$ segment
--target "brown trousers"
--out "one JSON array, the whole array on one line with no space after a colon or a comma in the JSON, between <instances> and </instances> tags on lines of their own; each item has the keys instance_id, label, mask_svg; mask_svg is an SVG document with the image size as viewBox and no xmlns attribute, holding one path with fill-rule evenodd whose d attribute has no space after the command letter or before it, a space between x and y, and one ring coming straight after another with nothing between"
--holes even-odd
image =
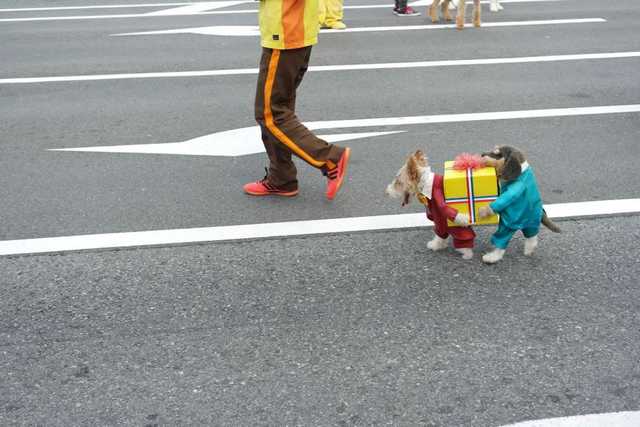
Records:
<instances>
[{"instance_id":1,"label":"brown trousers","mask_svg":"<svg viewBox=\"0 0 640 427\"><path fill-rule=\"evenodd\" d=\"M301 123L295 114L296 91L308 67L312 46L302 48L285 50L263 48L255 101L255 117L261 129L262 138L270 163L268 173L268 183L286 190L298 189L297 172L292 159L292 153L325 173L335 167L343 153L344 149L318 138Z\"/></svg>"}]
</instances>

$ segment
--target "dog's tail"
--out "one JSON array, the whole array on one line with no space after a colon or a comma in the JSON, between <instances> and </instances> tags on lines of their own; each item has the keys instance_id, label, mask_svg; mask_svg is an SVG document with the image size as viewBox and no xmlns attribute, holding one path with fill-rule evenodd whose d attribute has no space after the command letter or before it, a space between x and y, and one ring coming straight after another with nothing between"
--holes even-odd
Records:
<instances>
[{"instance_id":1,"label":"dog's tail","mask_svg":"<svg viewBox=\"0 0 640 427\"><path fill-rule=\"evenodd\" d=\"M550 230L555 233L560 233L561 229L549 218L545 210L543 208L543 213L541 222L544 225Z\"/></svg>"}]
</instances>

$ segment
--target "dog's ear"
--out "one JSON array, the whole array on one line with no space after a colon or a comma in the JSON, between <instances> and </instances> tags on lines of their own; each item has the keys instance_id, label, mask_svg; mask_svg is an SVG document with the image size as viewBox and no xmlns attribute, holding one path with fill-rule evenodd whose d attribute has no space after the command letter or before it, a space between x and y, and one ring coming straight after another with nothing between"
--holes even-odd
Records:
<instances>
[{"instance_id":1,"label":"dog's ear","mask_svg":"<svg viewBox=\"0 0 640 427\"><path fill-rule=\"evenodd\" d=\"M408 178L411 183L417 183L419 180L418 161L415 156L410 156L407 162L407 174Z\"/></svg>"},{"instance_id":2,"label":"dog's ear","mask_svg":"<svg viewBox=\"0 0 640 427\"><path fill-rule=\"evenodd\" d=\"M417 150L414 154L413 156L416 160L418 166L422 167L426 167L427 165L427 159L425 155L421 150Z\"/></svg>"},{"instance_id":3,"label":"dog's ear","mask_svg":"<svg viewBox=\"0 0 640 427\"><path fill-rule=\"evenodd\" d=\"M501 174L501 178L505 181L511 181L517 179L520 175L522 171L521 165L525 160L524 154L518 150L512 147L506 146L502 146L500 150L504 158L504 165Z\"/></svg>"}]
</instances>

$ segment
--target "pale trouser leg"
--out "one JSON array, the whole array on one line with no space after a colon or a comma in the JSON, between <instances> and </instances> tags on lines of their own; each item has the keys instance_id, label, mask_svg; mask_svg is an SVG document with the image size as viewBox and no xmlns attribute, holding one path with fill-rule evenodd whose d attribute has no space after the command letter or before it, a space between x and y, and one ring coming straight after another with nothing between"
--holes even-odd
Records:
<instances>
[{"instance_id":1,"label":"pale trouser leg","mask_svg":"<svg viewBox=\"0 0 640 427\"><path fill-rule=\"evenodd\" d=\"M341 22L343 19L343 0L323 0L326 6L326 14L325 23L330 26L336 22Z\"/></svg>"}]
</instances>

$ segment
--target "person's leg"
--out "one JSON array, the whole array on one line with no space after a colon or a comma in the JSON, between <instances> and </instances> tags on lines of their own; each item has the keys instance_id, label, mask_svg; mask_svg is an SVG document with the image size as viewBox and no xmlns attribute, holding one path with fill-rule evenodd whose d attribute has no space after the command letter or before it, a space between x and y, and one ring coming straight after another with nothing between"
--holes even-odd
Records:
<instances>
[{"instance_id":1,"label":"person's leg","mask_svg":"<svg viewBox=\"0 0 640 427\"><path fill-rule=\"evenodd\" d=\"M327 27L335 29L343 29L347 27L343 22L343 0L322 0L326 6L326 17L324 23Z\"/></svg>"},{"instance_id":2,"label":"person's leg","mask_svg":"<svg viewBox=\"0 0 640 427\"><path fill-rule=\"evenodd\" d=\"M311 46L299 49L283 50L265 49L260 69L260 77L265 74L264 79L259 78L258 92L256 98L256 119L265 134L271 137L265 140L279 142L278 148L287 149L311 165L323 171L339 189L348 159L348 150L329 143L317 137L303 125L296 116L294 111L296 92L308 67L311 51ZM291 176L290 170L277 162L270 165L270 175L281 182L289 182L295 180L295 176ZM338 189L334 187L330 195L329 189L326 197L333 198ZM338 176L334 179L336 172Z\"/></svg>"},{"instance_id":3,"label":"person's leg","mask_svg":"<svg viewBox=\"0 0 640 427\"><path fill-rule=\"evenodd\" d=\"M320 26L322 29L325 25L327 17L327 10L326 1L328 0L318 0L319 21Z\"/></svg>"},{"instance_id":4,"label":"person's leg","mask_svg":"<svg viewBox=\"0 0 640 427\"><path fill-rule=\"evenodd\" d=\"M261 57L257 87L255 101L255 117L261 128L261 136L269 161L269 166L265 180L270 186L287 191L297 190L298 184L296 176L297 171L291 157L291 151L282 145L268 130L264 122L264 90L268 74L269 62L273 50L264 48ZM295 102L295 95L291 100L292 106Z\"/></svg>"},{"instance_id":5,"label":"person's leg","mask_svg":"<svg viewBox=\"0 0 640 427\"><path fill-rule=\"evenodd\" d=\"M274 50L269 61L269 68L264 93L264 124L269 133L295 154L311 165L319 169L333 169L339 160L345 149L331 144L317 137L300 122L291 106L295 106L296 89L300 84L307 69L311 51L311 47L304 48L278 51Z\"/></svg>"},{"instance_id":6,"label":"person's leg","mask_svg":"<svg viewBox=\"0 0 640 427\"><path fill-rule=\"evenodd\" d=\"M278 188L289 191L293 191L298 189L297 171L295 164L292 160L292 155L290 150L283 146L270 134L261 130L263 143L269 159L269 164L267 176L270 183Z\"/></svg>"}]
</instances>

